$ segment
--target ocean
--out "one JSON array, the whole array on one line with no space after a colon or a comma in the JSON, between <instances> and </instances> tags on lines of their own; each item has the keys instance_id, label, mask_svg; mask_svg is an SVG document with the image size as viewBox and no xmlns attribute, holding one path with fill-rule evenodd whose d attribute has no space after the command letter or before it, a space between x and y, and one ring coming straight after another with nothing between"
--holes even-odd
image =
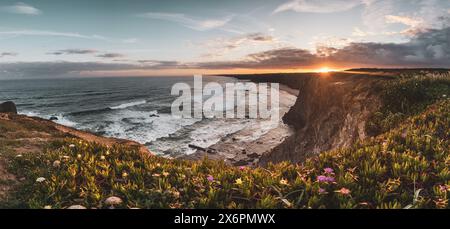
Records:
<instances>
[{"instance_id":1,"label":"ocean","mask_svg":"<svg viewBox=\"0 0 450 229\"><path fill-rule=\"evenodd\" d=\"M106 136L133 140L145 145L154 153L169 157L174 157L195 152L196 151L188 146L191 144L202 147L208 147L218 142L224 137L250 127L254 129L251 138L257 138L276 126L277 123L255 119L189 119L171 116L171 104L178 96L171 95L171 87L178 82L183 82L193 85L193 77L115 77L113 78L75 78L53 79L6 80L0 81L0 101L12 101L16 103L19 113L24 115L40 117L45 119L56 118L55 122L64 125ZM230 77L209 76L211 77L203 77L203 83L216 82L221 85L238 81Z\"/></svg>"}]
</instances>

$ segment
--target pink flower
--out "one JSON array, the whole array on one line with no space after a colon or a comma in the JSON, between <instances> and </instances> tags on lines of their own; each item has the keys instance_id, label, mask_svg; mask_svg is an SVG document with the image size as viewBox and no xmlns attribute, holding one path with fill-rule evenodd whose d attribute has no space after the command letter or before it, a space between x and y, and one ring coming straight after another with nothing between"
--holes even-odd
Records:
<instances>
[{"instance_id":1,"label":"pink flower","mask_svg":"<svg viewBox=\"0 0 450 229\"><path fill-rule=\"evenodd\" d=\"M349 189L345 188L341 188L340 190L334 191L343 195L350 195L351 191Z\"/></svg>"},{"instance_id":2,"label":"pink flower","mask_svg":"<svg viewBox=\"0 0 450 229\"><path fill-rule=\"evenodd\" d=\"M241 166L238 168L242 171L246 169L246 167L245 166Z\"/></svg>"},{"instance_id":3,"label":"pink flower","mask_svg":"<svg viewBox=\"0 0 450 229\"><path fill-rule=\"evenodd\" d=\"M325 175L321 175L317 177L317 181L323 183L331 183L335 181L336 180L332 177L324 176Z\"/></svg>"},{"instance_id":4,"label":"pink flower","mask_svg":"<svg viewBox=\"0 0 450 229\"><path fill-rule=\"evenodd\" d=\"M213 182L214 181L214 177L210 175L209 176L208 174L207 179L209 182Z\"/></svg>"},{"instance_id":5,"label":"pink flower","mask_svg":"<svg viewBox=\"0 0 450 229\"><path fill-rule=\"evenodd\" d=\"M321 175L317 177L317 181L320 182L326 182L327 178L326 176Z\"/></svg>"},{"instance_id":6,"label":"pink flower","mask_svg":"<svg viewBox=\"0 0 450 229\"><path fill-rule=\"evenodd\" d=\"M328 174L333 174L334 170L331 168L326 168L325 167L324 172Z\"/></svg>"}]
</instances>

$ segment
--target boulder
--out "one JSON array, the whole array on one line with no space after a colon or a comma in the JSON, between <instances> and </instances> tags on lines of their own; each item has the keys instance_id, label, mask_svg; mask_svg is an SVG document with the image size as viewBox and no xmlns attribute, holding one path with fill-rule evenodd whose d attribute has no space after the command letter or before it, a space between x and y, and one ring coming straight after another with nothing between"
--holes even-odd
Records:
<instances>
[{"instance_id":1,"label":"boulder","mask_svg":"<svg viewBox=\"0 0 450 229\"><path fill-rule=\"evenodd\" d=\"M16 106L13 102L9 101L5 102L0 104L0 113L12 113L17 114L17 110Z\"/></svg>"}]
</instances>

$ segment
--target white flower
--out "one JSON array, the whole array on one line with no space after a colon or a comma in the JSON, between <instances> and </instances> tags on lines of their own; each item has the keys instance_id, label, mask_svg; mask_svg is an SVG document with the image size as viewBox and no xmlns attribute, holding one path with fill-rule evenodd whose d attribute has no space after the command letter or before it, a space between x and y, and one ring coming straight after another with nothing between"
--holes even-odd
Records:
<instances>
[{"instance_id":1,"label":"white flower","mask_svg":"<svg viewBox=\"0 0 450 229\"><path fill-rule=\"evenodd\" d=\"M45 181L46 179L44 177L40 177L36 179L36 182L41 183Z\"/></svg>"},{"instance_id":2,"label":"white flower","mask_svg":"<svg viewBox=\"0 0 450 229\"><path fill-rule=\"evenodd\" d=\"M52 206L51 205L48 205L44 206L44 209L52 209Z\"/></svg>"},{"instance_id":3,"label":"white flower","mask_svg":"<svg viewBox=\"0 0 450 229\"><path fill-rule=\"evenodd\" d=\"M100 158L100 160L105 160L105 156L102 155Z\"/></svg>"},{"instance_id":4,"label":"white flower","mask_svg":"<svg viewBox=\"0 0 450 229\"><path fill-rule=\"evenodd\" d=\"M70 148L74 148L76 146L74 144L70 144L69 146Z\"/></svg>"},{"instance_id":5,"label":"white flower","mask_svg":"<svg viewBox=\"0 0 450 229\"><path fill-rule=\"evenodd\" d=\"M23 156L22 154L18 154L18 155L15 156L19 158Z\"/></svg>"}]
</instances>

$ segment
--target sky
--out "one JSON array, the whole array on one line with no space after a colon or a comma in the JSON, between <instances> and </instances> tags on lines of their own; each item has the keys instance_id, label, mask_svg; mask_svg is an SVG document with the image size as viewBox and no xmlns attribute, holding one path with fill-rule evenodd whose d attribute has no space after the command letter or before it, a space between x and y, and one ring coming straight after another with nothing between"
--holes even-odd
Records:
<instances>
[{"instance_id":1,"label":"sky","mask_svg":"<svg viewBox=\"0 0 450 229\"><path fill-rule=\"evenodd\" d=\"M321 68L342 69L357 67L450 67L450 1L446 0L231 0L224 1L208 0L70 0L30 0L26 1L0 0L0 78L54 77L65 76L123 76L212 74L233 73L290 72L310 71Z\"/></svg>"}]
</instances>

